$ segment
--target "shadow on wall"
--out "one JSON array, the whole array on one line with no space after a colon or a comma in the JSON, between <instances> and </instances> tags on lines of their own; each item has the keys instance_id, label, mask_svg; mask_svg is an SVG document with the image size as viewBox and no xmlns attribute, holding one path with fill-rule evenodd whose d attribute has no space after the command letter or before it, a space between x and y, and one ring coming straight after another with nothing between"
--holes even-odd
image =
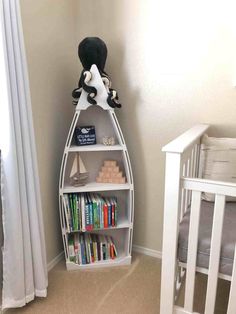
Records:
<instances>
[{"instance_id":1,"label":"shadow on wall","mask_svg":"<svg viewBox=\"0 0 236 314\"><path fill-rule=\"evenodd\" d=\"M0 297L2 301L1 294L2 296L2 286L3 278L2 273L3 275L2 268L2 255L3 239L3 235L2 218L2 210L1 193L1 188L0 191L0 286L1 284L0 289L1 289L0 292ZM1 152L0 154L0 165L1 163ZM1 170L0 171L0 178L1 176ZM1 304L1 300L0 302ZM1 166L0 168L1 169Z\"/></svg>"},{"instance_id":2,"label":"shadow on wall","mask_svg":"<svg viewBox=\"0 0 236 314\"><path fill-rule=\"evenodd\" d=\"M147 230L148 226L146 226L148 220L142 221L143 214L139 219L139 213L140 209L144 209L147 202L147 189L145 160L142 135L142 131L137 115L137 105L141 102L139 89L131 87L130 81L127 77L127 73L126 66L124 62L125 53L125 49L121 42L116 41L109 44L112 47L107 66L107 71L112 78L113 88L118 91L119 98L122 105L122 109L116 111L125 139L131 160L134 178L135 191L135 200L139 202L135 206L139 211L135 211L135 216L140 224L142 222L143 230ZM141 237L146 244L146 234L144 232ZM135 235L138 228L134 226L134 244L135 242ZM118 70L116 73L117 67L112 66L119 64ZM135 70L133 74L134 75L133 79L135 79Z\"/></svg>"},{"instance_id":3,"label":"shadow on wall","mask_svg":"<svg viewBox=\"0 0 236 314\"><path fill-rule=\"evenodd\" d=\"M105 70L111 78L112 82L112 86L118 93L120 101L122 105L122 109L115 110L127 145L131 161L134 176L135 194L135 215L134 242L135 244L136 232L141 227L143 243L147 243L147 237L146 230L148 230L147 222L147 215L144 215L143 210L146 206L148 193L147 192L146 171L147 173L142 135L142 128L140 128L140 117L138 117L138 106L141 102L140 90L131 83L135 80L135 68L132 73L132 79L127 70L126 44L136 44L136 37L132 34L128 34L123 25L127 24L127 14L126 10L127 4L124 0L111 2L112 4L106 0L99 1L96 6L92 0L85 2L81 2L80 12L87 12L86 18L81 14L78 19L78 38L77 36L78 44L84 37L91 36L98 36L106 42L108 50L108 55ZM110 5L109 16L107 13L107 5ZM99 15L94 7L99 9Z\"/></svg>"}]
</instances>

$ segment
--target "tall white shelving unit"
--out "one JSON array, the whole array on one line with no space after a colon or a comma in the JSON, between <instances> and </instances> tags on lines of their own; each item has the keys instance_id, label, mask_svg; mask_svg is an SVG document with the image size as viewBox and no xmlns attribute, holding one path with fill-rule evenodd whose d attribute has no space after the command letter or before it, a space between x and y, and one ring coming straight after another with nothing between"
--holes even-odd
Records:
<instances>
[{"instance_id":1,"label":"tall white shelving unit","mask_svg":"<svg viewBox=\"0 0 236 314\"><path fill-rule=\"evenodd\" d=\"M96 87L97 91L96 101L98 105L92 105L87 102L87 93L83 90L78 102L69 132L66 143L62 160L59 185L59 200L60 218L64 248L67 270L124 265L131 264L132 237L133 233L134 201L133 178L129 156L122 132L113 108L109 107L106 100L108 95L98 70L94 64L91 68L92 78L89 84ZM118 255L114 260L101 261L85 265L81 265L74 263L69 260L68 249L68 238L69 234L66 230L63 200L63 194L67 193L98 192L105 196L116 196L118 201L118 217L117 226L90 231L99 234L103 234L112 236L117 249ZM83 146L76 146L74 142L74 133L77 125L83 126L90 125L95 125L97 143L101 142L102 137L107 135L115 137L117 143L113 146L106 146L102 144ZM97 183L96 178L104 160L116 160L126 177L126 184ZM78 187L71 186L69 178L71 169L75 154L80 155L89 173L89 181L86 185Z\"/></svg>"}]
</instances>

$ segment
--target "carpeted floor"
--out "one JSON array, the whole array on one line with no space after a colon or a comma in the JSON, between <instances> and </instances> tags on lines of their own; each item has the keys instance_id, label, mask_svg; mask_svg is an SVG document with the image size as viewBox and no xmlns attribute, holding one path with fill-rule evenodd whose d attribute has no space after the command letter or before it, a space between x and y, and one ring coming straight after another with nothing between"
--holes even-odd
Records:
<instances>
[{"instance_id":1,"label":"carpeted floor","mask_svg":"<svg viewBox=\"0 0 236 314\"><path fill-rule=\"evenodd\" d=\"M22 309L12 309L5 312L8 314L19 314L24 313L31 314L72 314L76 313L81 314L119 314L127 313L131 314L158 313L159 309L160 277L160 260L150 257L142 255L134 254L133 261L131 266L116 267L107 269L66 272L64 262L59 263L49 274L49 280L48 297L45 299L38 298Z\"/></svg>"},{"instance_id":2,"label":"carpeted floor","mask_svg":"<svg viewBox=\"0 0 236 314\"><path fill-rule=\"evenodd\" d=\"M161 261L155 258L134 253L132 265L108 269L67 272L65 268L64 262L60 262L49 274L48 298L38 298L23 308L19 309L11 309L5 312L8 314L19 314L23 313L28 314L39 314L43 313L48 314L122 314L159 314L160 279ZM206 276L198 274L196 282L196 295L195 309L202 313L204 312L204 293L207 281ZM228 283L220 280L219 285L215 314L222 314L226 313L228 287ZM179 301L181 304L181 296Z\"/></svg>"}]
</instances>

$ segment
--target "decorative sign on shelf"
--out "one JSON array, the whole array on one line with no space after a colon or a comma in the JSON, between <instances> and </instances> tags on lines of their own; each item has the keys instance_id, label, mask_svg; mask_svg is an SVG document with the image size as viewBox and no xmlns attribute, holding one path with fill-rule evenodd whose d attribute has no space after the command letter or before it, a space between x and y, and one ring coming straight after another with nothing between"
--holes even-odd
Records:
<instances>
[{"instance_id":1,"label":"decorative sign on shelf","mask_svg":"<svg viewBox=\"0 0 236 314\"><path fill-rule=\"evenodd\" d=\"M96 138L95 127L93 126L82 126L84 127L77 126L75 130L76 144L79 146L88 145L92 145L96 144Z\"/></svg>"}]
</instances>

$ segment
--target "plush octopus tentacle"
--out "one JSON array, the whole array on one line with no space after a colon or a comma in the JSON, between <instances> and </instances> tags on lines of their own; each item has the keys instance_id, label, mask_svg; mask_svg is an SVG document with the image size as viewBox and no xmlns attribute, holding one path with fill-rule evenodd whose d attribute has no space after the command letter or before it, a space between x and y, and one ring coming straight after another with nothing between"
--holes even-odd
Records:
<instances>
[{"instance_id":1,"label":"plush octopus tentacle","mask_svg":"<svg viewBox=\"0 0 236 314\"><path fill-rule=\"evenodd\" d=\"M88 93L87 98L87 99L89 103L94 105L98 103L97 102L94 98L96 97L97 93L97 89L95 87L87 85L90 80L91 80L92 76L91 72L89 71L85 71L83 72L84 80L82 84L83 89Z\"/></svg>"},{"instance_id":2,"label":"plush octopus tentacle","mask_svg":"<svg viewBox=\"0 0 236 314\"><path fill-rule=\"evenodd\" d=\"M113 90L115 89L110 89L108 95L107 101L109 106L113 108L120 108L123 106L119 103L119 99L118 96L117 91Z\"/></svg>"},{"instance_id":3,"label":"plush octopus tentacle","mask_svg":"<svg viewBox=\"0 0 236 314\"><path fill-rule=\"evenodd\" d=\"M108 105L113 108L119 108L122 106L119 102L117 92L111 88L111 81L108 74L104 70L105 65L107 56L107 49L106 45L100 38L96 37L87 37L81 41L78 48L78 53L79 57L84 69L81 74L78 86L79 87L73 90L72 95L74 99L73 103L77 104L79 98L83 90L88 93L87 98L88 102L94 105L98 103L95 99L97 93L97 89L93 86L89 86L88 84L91 79L91 74L89 70L93 64L96 64L108 94L107 101Z\"/></svg>"}]
</instances>

